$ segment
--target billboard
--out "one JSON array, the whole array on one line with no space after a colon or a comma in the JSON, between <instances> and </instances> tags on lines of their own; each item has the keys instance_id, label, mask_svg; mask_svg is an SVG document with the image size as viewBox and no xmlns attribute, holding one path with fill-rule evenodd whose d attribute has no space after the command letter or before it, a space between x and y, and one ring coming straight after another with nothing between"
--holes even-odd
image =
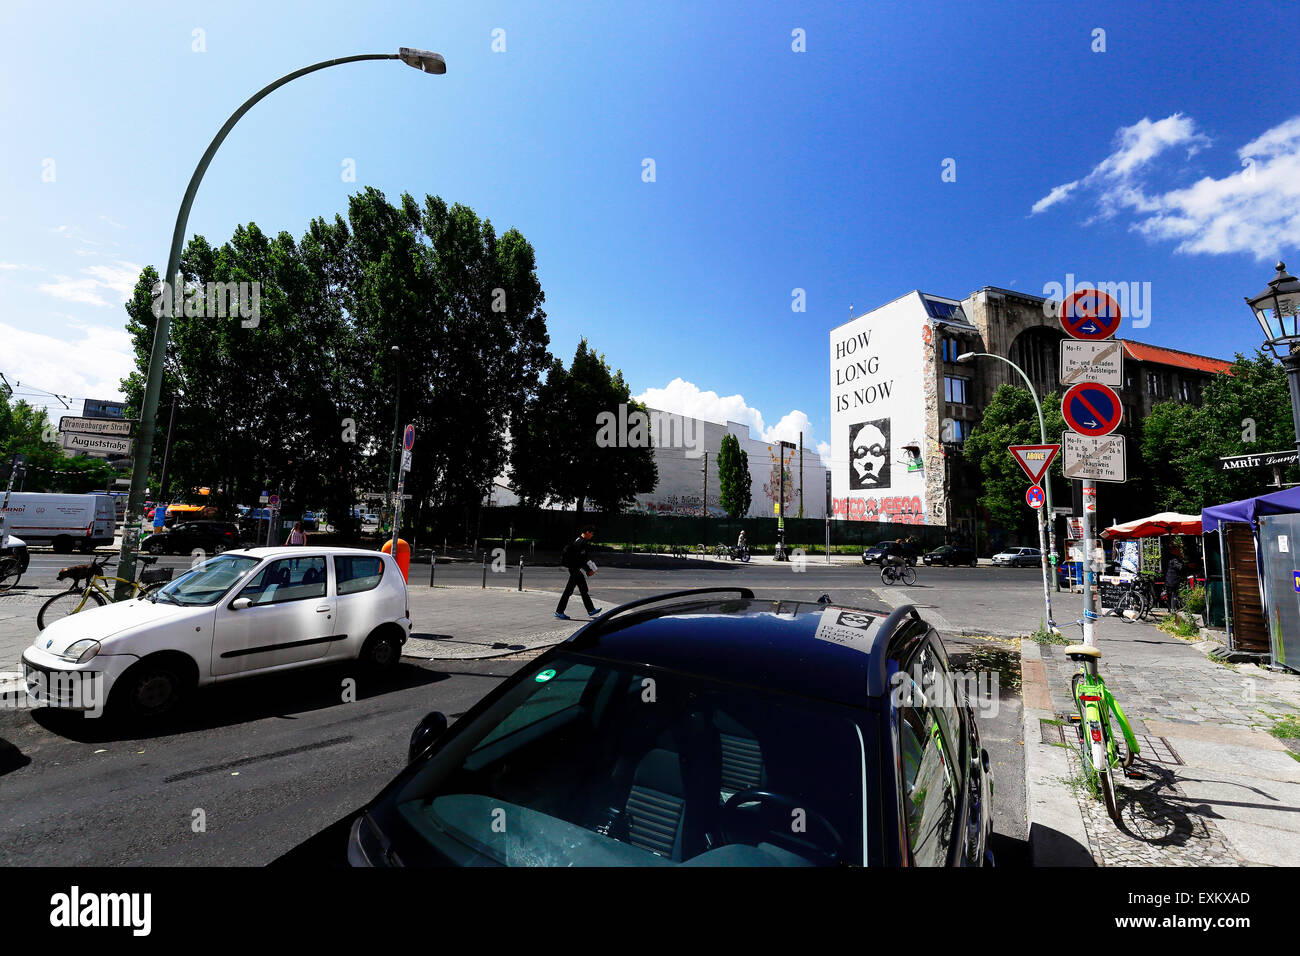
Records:
<instances>
[{"instance_id":1,"label":"billboard","mask_svg":"<svg viewBox=\"0 0 1300 956\"><path fill-rule=\"evenodd\" d=\"M830 331L830 360L832 453L832 516L850 520L923 524L926 516L926 465L917 453L926 446L923 380L926 354L933 351L925 307L913 293Z\"/></svg>"}]
</instances>

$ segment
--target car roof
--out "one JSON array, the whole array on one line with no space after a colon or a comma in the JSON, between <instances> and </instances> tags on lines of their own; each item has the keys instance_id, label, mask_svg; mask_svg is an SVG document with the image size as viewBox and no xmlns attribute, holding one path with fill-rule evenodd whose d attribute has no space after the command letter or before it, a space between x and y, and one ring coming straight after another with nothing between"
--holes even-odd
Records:
<instances>
[{"instance_id":1,"label":"car roof","mask_svg":"<svg viewBox=\"0 0 1300 956\"><path fill-rule=\"evenodd\" d=\"M796 695L861 707L884 695L888 686L887 660L890 642L901 625L920 616L909 604L888 612L805 601L758 599L745 589L702 589L698 592L677 592L680 601L643 606L670 598L666 595L634 602L615 609L573 634L563 647L603 658L670 669ZM858 614L857 627L840 623L841 614ZM709 591L736 591L739 596L724 599Z\"/></svg>"},{"instance_id":2,"label":"car roof","mask_svg":"<svg viewBox=\"0 0 1300 956\"><path fill-rule=\"evenodd\" d=\"M286 556L308 556L325 554L332 555L351 555L384 556L383 552L370 549L330 546L315 547L310 545L304 546L294 546L246 548L228 550L225 554L237 554L263 558Z\"/></svg>"}]
</instances>

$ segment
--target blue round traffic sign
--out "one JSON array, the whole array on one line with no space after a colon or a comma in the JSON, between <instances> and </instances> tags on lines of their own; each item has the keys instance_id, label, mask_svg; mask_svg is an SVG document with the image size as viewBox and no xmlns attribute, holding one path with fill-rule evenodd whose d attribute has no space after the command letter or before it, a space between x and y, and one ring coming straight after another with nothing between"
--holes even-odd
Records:
<instances>
[{"instance_id":1,"label":"blue round traffic sign","mask_svg":"<svg viewBox=\"0 0 1300 956\"><path fill-rule=\"evenodd\" d=\"M409 451L413 449L415 437L415 430L413 424L408 424L405 429L403 437L403 446L405 450Z\"/></svg>"},{"instance_id":2,"label":"blue round traffic sign","mask_svg":"<svg viewBox=\"0 0 1300 956\"><path fill-rule=\"evenodd\" d=\"M1065 394L1062 401L1062 412L1067 425L1076 433L1090 437L1102 437L1113 432L1122 421L1122 408L1119 397L1110 387L1099 383L1081 382L1071 387Z\"/></svg>"},{"instance_id":3,"label":"blue round traffic sign","mask_svg":"<svg viewBox=\"0 0 1300 956\"><path fill-rule=\"evenodd\" d=\"M1062 302L1059 319L1064 331L1073 338L1084 340L1102 340L1110 338L1118 331L1122 318L1119 305L1111 296L1100 290L1086 288L1075 291Z\"/></svg>"},{"instance_id":4,"label":"blue round traffic sign","mask_svg":"<svg viewBox=\"0 0 1300 956\"><path fill-rule=\"evenodd\" d=\"M1036 509L1042 507L1044 503L1044 491L1039 485L1035 484L1030 487L1026 493L1026 501L1029 506Z\"/></svg>"}]
</instances>

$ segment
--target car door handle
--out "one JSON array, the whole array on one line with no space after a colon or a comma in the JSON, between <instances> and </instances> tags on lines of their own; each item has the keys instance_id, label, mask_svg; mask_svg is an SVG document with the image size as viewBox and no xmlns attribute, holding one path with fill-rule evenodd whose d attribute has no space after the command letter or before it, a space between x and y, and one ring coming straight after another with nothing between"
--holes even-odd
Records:
<instances>
[{"instance_id":1,"label":"car door handle","mask_svg":"<svg viewBox=\"0 0 1300 956\"><path fill-rule=\"evenodd\" d=\"M333 609L329 604L317 606L315 609L317 613L323 613L331 611Z\"/></svg>"}]
</instances>

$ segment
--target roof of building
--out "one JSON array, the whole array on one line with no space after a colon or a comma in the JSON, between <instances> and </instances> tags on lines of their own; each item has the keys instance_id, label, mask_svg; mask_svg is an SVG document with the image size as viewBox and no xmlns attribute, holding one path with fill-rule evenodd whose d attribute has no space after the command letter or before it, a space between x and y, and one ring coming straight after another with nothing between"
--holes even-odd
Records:
<instances>
[{"instance_id":1,"label":"roof of building","mask_svg":"<svg viewBox=\"0 0 1300 956\"><path fill-rule=\"evenodd\" d=\"M1120 340L1128 357L1135 360L1179 367L1207 373L1230 373L1232 363L1225 360L1203 356L1183 351L1126 340Z\"/></svg>"}]
</instances>

